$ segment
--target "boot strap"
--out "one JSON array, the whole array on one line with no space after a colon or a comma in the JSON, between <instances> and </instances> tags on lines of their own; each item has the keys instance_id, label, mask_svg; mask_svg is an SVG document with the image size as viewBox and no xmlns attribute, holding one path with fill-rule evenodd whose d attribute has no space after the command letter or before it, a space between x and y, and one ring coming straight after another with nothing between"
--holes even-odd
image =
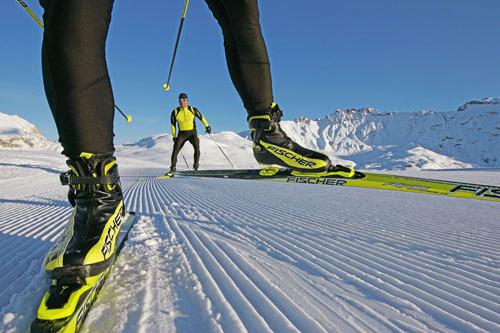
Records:
<instances>
[{"instance_id":1,"label":"boot strap","mask_svg":"<svg viewBox=\"0 0 500 333\"><path fill-rule=\"evenodd\" d=\"M269 115L264 116L266 117L262 116L251 117L248 122L252 139L256 145L257 143L258 145L258 141L264 131L271 131L273 123L272 122Z\"/></svg>"},{"instance_id":2,"label":"boot strap","mask_svg":"<svg viewBox=\"0 0 500 333\"><path fill-rule=\"evenodd\" d=\"M70 171L60 174L60 180L62 185L111 185L119 183L119 173L115 172L109 175L98 177L82 177L76 176Z\"/></svg>"},{"instance_id":3,"label":"boot strap","mask_svg":"<svg viewBox=\"0 0 500 333\"><path fill-rule=\"evenodd\" d=\"M250 127L251 131L256 130L267 131L272 130L272 122L269 120L250 120L249 125L249 129Z\"/></svg>"}]
</instances>

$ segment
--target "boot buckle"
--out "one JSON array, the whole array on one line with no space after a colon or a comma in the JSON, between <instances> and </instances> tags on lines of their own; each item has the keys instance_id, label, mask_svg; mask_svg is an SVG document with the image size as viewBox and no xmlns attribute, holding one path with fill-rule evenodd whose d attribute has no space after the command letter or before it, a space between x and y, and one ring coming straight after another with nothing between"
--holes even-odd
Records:
<instances>
[{"instance_id":1,"label":"boot buckle","mask_svg":"<svg viewBox=\"0 0 500 333\"><path fill-rule=\"evenodd\" d=\"M119 181L119 176L118 172L114 172L114 173L99 177L90 177L84 176L82 177L74 176L71 171L68 171L60 174L60 180L62 185L116 185Z\"/></svg>"}]
</instances>

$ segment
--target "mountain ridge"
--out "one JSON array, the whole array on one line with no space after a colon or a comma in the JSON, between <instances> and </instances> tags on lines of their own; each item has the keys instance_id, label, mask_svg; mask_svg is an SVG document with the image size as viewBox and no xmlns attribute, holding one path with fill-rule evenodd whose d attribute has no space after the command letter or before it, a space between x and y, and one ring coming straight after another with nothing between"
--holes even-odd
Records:
<instances>
[{"instance_id":1,"label":"mountain ridge","mask_svg":"<svg viewBox=\"0 0 500 333\"><path fill-rule=\"evenodd\" d=\"M404 113L390 112L382 112L370 107L355 109L339 109L318 119L314 119L303 116L292 120L281 120L281 126L292 139L306 147L322 151L329 155L334 163L348 164L361 169L387 170L426 169L500 168L500 98L486 98L481 100L468 102L451 112L422 111ZM248 131L237 134L230 131L200 136L202 149L202 163L213 167L228 166L228 162L221 152L221 148L237 166L257 166L252 155L252 145ZM61 150L59 143L45 139L36 126L19 117L0 113L0 149L41 150ZM168 134L162 133L141 139L134 143L116 145L117 154L133 155L156 160L163 165L172 151L172 137ZM191 161L191 146L186 144L185 156Z\"/></svg>"},{"instance_id":2,"label":"mountain ridge","mask_svg":"<svg viewBox=\"0 0 500 333\"><path fill-rule=\"evenodd\" d=\"M360 168L385 168L388 157L395 156L400 163L389 163L392 168L402 169L410 167L420 168L424 166L428 168L436 167L428 163L420 163L427 158L430 162L435 159L429 152L440 155L441 160L448 159L447 167L500 167L498 146L500 141L500 98L486 98L481 100L468 102L455 111L447 112L423 111L402 113L392 112L380 112L373 108L349 109L338 109L333 113L319 119L300 117L290 121L284 120L280 125L291 138L306 147L323 151L330 155L353 161ZM417 151L423 154L421 161L411 161ZM245 137L249 136L248 131L240 134Z\"/></svg>"},{"instance_id":3,"label":"mountain ridge","mask_svg":"<svg viewBox=\"0 0 500 333\"><path fill-rule=\"evenodd\" d=\"M52 151L63 150L57 142L51 141L45 138L35 125L16 115L11 115L0 112L0 149L19 150L35 150L33 151L44 150Z\"/></svg>"}]
</instances>

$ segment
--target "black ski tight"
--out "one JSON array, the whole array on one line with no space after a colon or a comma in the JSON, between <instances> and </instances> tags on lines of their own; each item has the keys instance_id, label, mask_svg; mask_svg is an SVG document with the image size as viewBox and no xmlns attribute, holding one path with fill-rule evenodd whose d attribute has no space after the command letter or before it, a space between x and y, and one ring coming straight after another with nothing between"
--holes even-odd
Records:
<instances>
[{"instance_id":1,"label":"black ski tight","mask_svg":"<svg viewBox=\"0 0 500 333\"><path fill-rule=\"evenodd\" d=\"M259 19L259 13L257 0L205 0L222 29L227 64L231 78L249 114L263 113L268 110L273 101L272 90L272 85L269 60L264 40L261 31Z\"/></svg>"},{"instance_id":2,"label":"black ski tight","mask_svg":"<svg viewBox=\"0 0 500 333\"><path fill-rule=\"evenodd\" d=\"M44 84L47 97L59 134L59 139L67 156L74 157L83 152L100 153L114 151L113 136L114 100L108 72L105 54L105 45L109 27L114 0L39 0L45 10L43 15L45 27L42 50L42 61ZM249 114L265 113L273 101L271 77L266 47L261 33L257 0L205 0L222 28L227 63L231 78Z\"/></svg>"},{"instance_id":3,"label":"black ski tight","mask_svg":"<svg viewBox=\"0 0 500 333\"><path fill-rule=\"evenodd\" d=\"M176 168L178 154L186 142L189 141L194 149L194 161L193 165L196 166L199 164L200 155L199 140L196 130L192 130L188 131L179 131L178 136L174 140L174 146L171 157L171 168Z\"/></svg>"}]
</instances>

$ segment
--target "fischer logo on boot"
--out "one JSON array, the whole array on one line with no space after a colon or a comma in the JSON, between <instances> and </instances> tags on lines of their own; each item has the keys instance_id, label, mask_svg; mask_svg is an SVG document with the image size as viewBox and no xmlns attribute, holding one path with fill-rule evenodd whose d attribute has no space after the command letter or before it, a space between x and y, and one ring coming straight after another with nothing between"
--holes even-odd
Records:
<instances>
[{"instance_id":1,"label":"fischer logo on boot","mask_svg":"<svg viewBox=\"0 0 500 333\"><path fill-rule=\"evenodd\" d=\"M279 155L284 157L302 166L313 168L317 165L313 162L305 159L300 155L294 153L285 149L281 149L277 147L271 145L267 145L266 149L272 152L276 155Z\"/></svg>"},{"instance_id":2,"label":"fischer logo on boot","mask_svg":"<svg viewBox=\"0 0 500 333\"><path fill-rule=\"evenodd\" d=\"M113 241L116 237L119 231L122 221L122 215L119 211L113 220L113 222L108 229L107 232L101 251L105 259L108 256L112 249L112 243Z\"/></svg>"}]
</instances>

